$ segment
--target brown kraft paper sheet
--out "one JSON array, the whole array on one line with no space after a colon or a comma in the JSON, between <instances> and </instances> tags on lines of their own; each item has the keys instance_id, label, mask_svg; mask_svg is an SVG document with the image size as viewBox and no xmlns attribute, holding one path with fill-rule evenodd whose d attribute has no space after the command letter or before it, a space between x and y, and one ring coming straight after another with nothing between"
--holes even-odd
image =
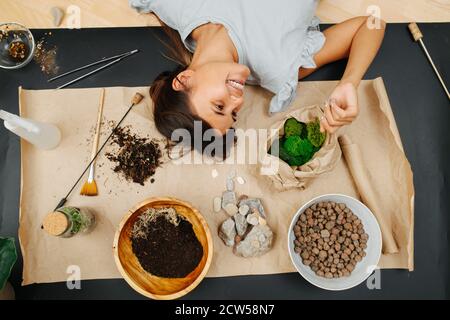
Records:
<instances>
[{"instance_id":1,"label":"brown kraft paper sheet","mask_svg":"<svg viewBox=\"0 0 450 320\"><path fill-rule=\"evenodd\" d=\"M316 196L328 193L341 193L361 199L343 156L334 170L315 179L305 190L295 189L283 192L275 191L267 177L258 175L257 165L199 164L180 165L168 162L157 170L154 183L147 182L144 186L128 182L112 170L113 164L102 155L97 162L96 177L100 192L98 197L83 197L78 194L80 185L66 204L92 208L96 213L97 225L92 233L65 239L48 236L41 228L42 218L54 208L87 164L91 149L93 130L96 120L100 89L39 90L19 90L21 116L56 124L61 129L62 139L59 147L50 151L38 150L26 142L21 142L21 192L19 237L24 260L23 285L66 281L72 266L79 267L82 279L97 279L120 278L113 259L112 245L115 232L123 215L135 204L149 197L164 196L175 197L189 202L199 209L209 224L214 240L214 255L208 276L213 277L294 272L287 249L287 233L291 218L304 203ZM361 113L353 124L342 129L338 134L346 134L360 149L360 153L371 179L370 184L381 212L385 215L399 250L397 254L383 254L379 264L380 268L399 268L413 270L413 215L414 191L411 168L404 152L382 79L362 81L358 90ZM268 216L267 221L276 234L273 249L261 257L247 259L235 256L217 235L218 226L227 218L226 213L214 213L212 209L213 198L221 195L225 189L226 177L233 169L246 181L244 185L236 184L236 193L262 198ZM146 87L133 88L114 87L105 89L104 122L119 120L128 107L135 92L144 94L145 100L133 109L123 124L132 126L132 131L145 136L160 138L151 119L152 104ZM247 87L245 104L240 113L236 128L267 128L284 117L284 113L268 117L267 108L272 94L258 87ZM336 81L299 82L296 100L286 113L303 106L322 104L336 85ZM102 139L112 130L105 124L102 128ZM214 168L220 174L215 178L210 174ZM238 140L236 148L246 141Z\"/></svg>"}]
</instances>

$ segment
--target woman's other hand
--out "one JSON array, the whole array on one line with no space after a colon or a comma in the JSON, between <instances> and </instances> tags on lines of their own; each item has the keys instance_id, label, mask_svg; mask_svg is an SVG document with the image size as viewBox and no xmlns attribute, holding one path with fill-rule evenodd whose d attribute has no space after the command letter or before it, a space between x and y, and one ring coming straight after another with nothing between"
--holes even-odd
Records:
<instances>
[{"instance_id":1,"label":"woman's other hand","mask_svg":"<svg viewBox=\"0 0 450 320\"><path fill-rule=\"evenodd\" d=\"M333 133L342 126L349 124L356 118L359 112L358 100L356 87L350 82L342 83L337 85L330 96L324 111L324 115L321 119L321 131L328 131L329 133Z\"/></svg>"}]
</instances>

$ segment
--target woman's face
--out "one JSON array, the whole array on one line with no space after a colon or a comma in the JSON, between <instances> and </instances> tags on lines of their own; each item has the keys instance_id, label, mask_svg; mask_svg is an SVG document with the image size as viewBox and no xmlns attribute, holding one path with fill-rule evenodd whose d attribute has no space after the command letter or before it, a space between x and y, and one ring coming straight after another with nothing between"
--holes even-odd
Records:
<instances>
[{"instance_id":1,"label":"woman's face","mask_svg":"<svg viewBox=\"0 0 450 320\"><path fill-rule=\"evenodd\" d=\"M214 128L218 130L221 134L225 134L226 130L230 128L236 120L237 115L243 104L244 86L246 81L250 74L250 70L247 66L236 63L213 62L202 65L194 70L188 69L183 72L177 77L183 79L181 83L187 83L193 113L194 113L206 121Z\"/></svg>"}]
</instances>

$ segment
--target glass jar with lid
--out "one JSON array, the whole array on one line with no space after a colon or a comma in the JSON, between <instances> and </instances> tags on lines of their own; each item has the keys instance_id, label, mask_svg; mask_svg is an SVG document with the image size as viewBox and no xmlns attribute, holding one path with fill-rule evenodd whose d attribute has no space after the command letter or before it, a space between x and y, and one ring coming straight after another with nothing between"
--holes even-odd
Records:
<instances>
[{"instance_id":1,"label":"glass jar with lid","mask_svg":"<svg viewBox=\"0 0 450 320\"><path fill-rule=\"evenodd\" d=\"M62 207L53 212L49 213L44 219L42 227L45 231L51 235L64 238L68 238L78 234L85 234L91 232L95 225L95 216L88 208L66 207Z\"/></svg>"}]
</instances>

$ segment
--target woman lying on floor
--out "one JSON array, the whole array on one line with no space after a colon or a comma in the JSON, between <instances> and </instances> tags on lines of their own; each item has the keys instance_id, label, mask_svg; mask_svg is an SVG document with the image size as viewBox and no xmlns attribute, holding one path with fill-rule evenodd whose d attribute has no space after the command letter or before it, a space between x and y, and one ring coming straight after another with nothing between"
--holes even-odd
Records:
<instances>
[{"instance_id":1,"label":"woman lying on floor","mask_svg":"<svg viewBox=\"0 0 450 320\"><path fill-rule=\"evenodd\" d=\"M318 0L233 0L223 1L201 0L130 0L131 6L144 13L154 12L165 26L172 43L168 47L179 66L175 70L164 72L155 79L150 91L154 106L154 117L157 129L170 140L175 129L186 129L193 134L194 121L201 121L203 131L213 128L224 136L236 120L243 103L244 84L260 85L274 94L269 107L269 114L286 110L296 95L297 82L324 65L348 57L348 62L341 80L329 97L321 122L321 129L332 133L340 127L351 123L358 114L357 86L376 55L384 36L385 23L373 17L356 17L330 27L322 33L319 29L318 19L314 15Z\"/></svg>"}]
</instances>

